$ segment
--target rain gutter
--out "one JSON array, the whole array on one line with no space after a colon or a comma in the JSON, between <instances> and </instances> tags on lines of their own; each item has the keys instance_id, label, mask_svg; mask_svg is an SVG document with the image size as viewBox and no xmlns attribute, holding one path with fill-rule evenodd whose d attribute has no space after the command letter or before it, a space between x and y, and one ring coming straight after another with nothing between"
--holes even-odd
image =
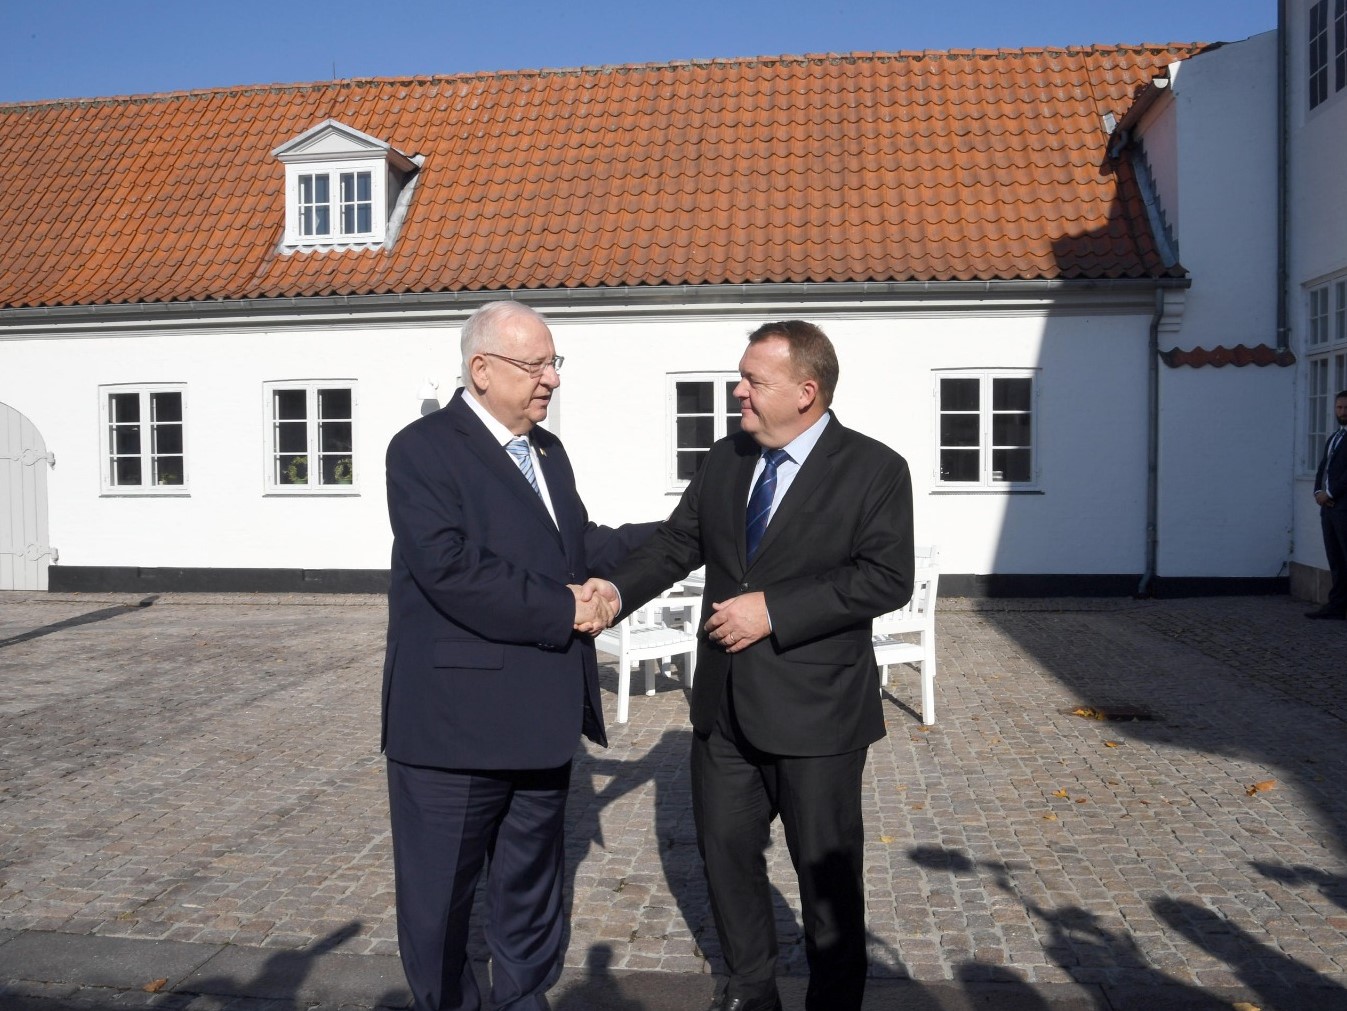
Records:
<instances>
[{"instance_id":1,"label":"rain gutter","mask_svg":"<svg viewBox=\"0 0 1347 1011\"><path fill-rule=\"evenodd\" d=\"M712 308L722 312L747 315L760 313L763 307L785 303L804 307L837 304L854 311L928 310L934 302L976 299L1010 302L1018 300L1038 302L1078 297L1092 301L1113 296L1128 309L1156 288L1188 288L1191 281L1187 277L1072 280L1027 279L1023 280L707 284L411 293L25 307L0 309L0 333L26 328L113 328L151 325L189 327L224 325L246 316L281 321L322 317L328 322L369 323L371 316L388 315L390 323L406 322L408 317L459 322L483 303L499 300L515 300L564 315L611 315L615 313L697 313Z\"/></svg>"}]
</instances>

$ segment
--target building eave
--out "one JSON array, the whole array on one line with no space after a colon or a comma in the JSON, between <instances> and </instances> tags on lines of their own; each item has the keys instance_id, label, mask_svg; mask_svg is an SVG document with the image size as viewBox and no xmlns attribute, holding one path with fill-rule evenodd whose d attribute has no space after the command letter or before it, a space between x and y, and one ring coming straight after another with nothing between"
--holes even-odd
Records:
<instances>
[{"instance_id":1,"label":"building eave","mask_svg":"<svg viewBox=\"0 0 1347 1011\"><path fill-rule=\"evenodd\" d=\"M1073 280L1037 279L973 281L921 281L635 286L499 291L470 291L12 308L0 309L0 339L146 329L212 329L321 322L325 325L389 325L460 320L485 303L509 298L566 317L702 313L757 315L765 308L784 306L864 312L936 311L971 302L1013 310L1018 308L1037 311L1080 303L1094 311L1148 309L1155 289L1187 289L1191 282L1185 277Z\"/></svg>"}]
</instances>

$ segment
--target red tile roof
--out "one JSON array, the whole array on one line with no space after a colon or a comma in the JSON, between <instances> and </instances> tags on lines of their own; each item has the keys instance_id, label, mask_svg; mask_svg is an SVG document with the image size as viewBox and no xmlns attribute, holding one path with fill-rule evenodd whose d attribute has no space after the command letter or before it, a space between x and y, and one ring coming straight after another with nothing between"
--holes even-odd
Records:
<instances>
[{"instance_id":1,"label":"red tile roof","mask_svg":"<svg viewBox=\"0 0 1347 1011\"><path fill-rule=\"evenodd\" d=\"M0 106L0 307L628 285L857 281L1150 278L1183 275L1160 261L1128 168L1108 164L1103 114L1123 115L1137 90L1200 45L1172 44L1078 49L823 55L405 79L351 80ZM269 152L330 117L426 161L395 248L285 254L280 248L284 224L284 168Z\"/></svg>"}]
</instances>

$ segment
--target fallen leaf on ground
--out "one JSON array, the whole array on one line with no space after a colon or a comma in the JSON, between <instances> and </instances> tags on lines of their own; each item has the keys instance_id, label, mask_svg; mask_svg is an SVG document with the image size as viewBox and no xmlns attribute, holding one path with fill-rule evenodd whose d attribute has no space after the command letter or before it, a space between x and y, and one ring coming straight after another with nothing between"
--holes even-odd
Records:
<instances>
[{"instance_id":1,"label":"fallen leaf on ground","mask_svg":"<svg viewBox=\"0 0 1347 1011\"><path fill-rule=\"evenodd\" d=\"M886 845L890 844L894 841L893 837L885 835L880 835L880 842Z\"/></svg>"},{"instance_id":2,"label":"fallen leaf on ground","mask_svg":"<svg viewBox=\"0 0 1347 1011\"><path fill-rule=\"evenodd\" d=\"M143 991L151 993L157 993L167 985L168 978L158 978L143 986Z\"/></svg>"},{"instance_id":3,"label":"fallen leaf on ground","mask_svg":"<svg viewBox=\"0 0 1347 1011\"><path fill-rule=\"evenodd\" d=\"M1083 718L1101 720L1107 719L1106 714L1092 707L1082 706L1072 710L1072 714Z\"/></svg>"},{"instance_id":4,"label":"fallen leaf on ground","mask_svg":"<svg viewBox=\"0 0 1347 1011\"><path fill-rule=\"evenodd\" d=\"M1075 799L1075 803L1079 804L1083 804L1088 802L1088 798L1082 797Z\"/></svg>"},{"instance_id":5,"label":"fallen leaf on ground","mask_svg":"<svg viewBox=\"0 0 1347 1011\"><path fill-rule=\"evenodd\" d=\"M1104 744L1106 747L1113 748L1121 747L1123 743L1116 741L1105 741Z\"/></svg>"},{"instance_id":6,"label":"fallen leaf on ground","mask_svg":"<svg viewBox=\"0 0 1347 1011\"><path fill-rule=\"evenodd\" d=\"M1060 790L1053 791L1052 796L1060 798L1065 798L1069 797L1068 792L1065 788L1058 789Z\"/></svg>"},{"instance_id":7,"label":"fallen leaf on ground","mask_svg":"<svg viewBox=\"0 0 1347 1011\"><path fill-rule=\"evenodd\" d=\"M1057 814L1053 813L1048 813L1043 816L1043 820L1054 821L1058 820Z\"/></svg>"},{"instance_id":8,"label":"fallen leaf on ground","mask_svg":"<svg viewBox=\"0 0 1347 1011\"><path fill-rule=\"evenodd\" d=\"M1245 789L1248 796L1253 796L1258 793L1269 791L1276 788L1278 782L1274 779L1270 779L1255 783Z\"/></svg>"}]
</instances>

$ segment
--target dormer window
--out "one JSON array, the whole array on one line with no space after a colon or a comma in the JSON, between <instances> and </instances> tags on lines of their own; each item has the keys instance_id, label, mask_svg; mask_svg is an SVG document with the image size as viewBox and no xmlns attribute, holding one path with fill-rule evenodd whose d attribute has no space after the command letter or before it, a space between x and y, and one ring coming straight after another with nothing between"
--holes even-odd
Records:
<instances>
[{"instance_id":1,"label":"dormer window","mask_svg":"<svg viewBox=\"0 0 1347 1011\"><path fill-rule=\"evenodd\" d=\"M364 248L391 245L411 197L420 159L406 156L384 142L329 119L272 152L286 167L286 223L284 245L290 249L334 246Z\"/></svg>"}]
</instances>

